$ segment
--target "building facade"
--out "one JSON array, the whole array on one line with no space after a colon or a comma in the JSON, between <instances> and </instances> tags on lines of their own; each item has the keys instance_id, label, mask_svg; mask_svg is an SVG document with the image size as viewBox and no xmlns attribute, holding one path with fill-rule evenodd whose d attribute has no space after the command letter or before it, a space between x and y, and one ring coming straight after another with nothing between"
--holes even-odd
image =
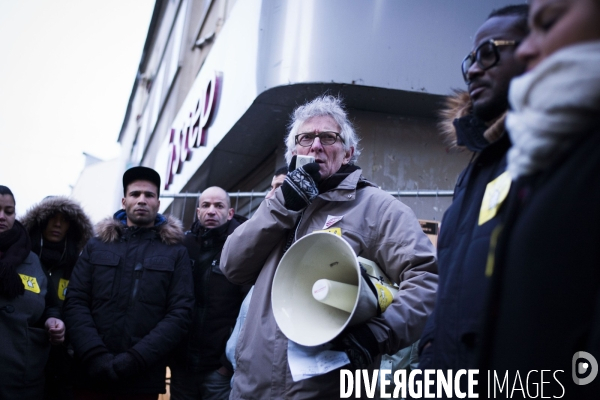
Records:
<instances>
[{"instance_id":1,"label":"building facade","mask_svg":"<svg viewBox=\"0 0 600 400\"><path fill-rule=\"evenodd\" d=\"M440 105L453 88L465 88L459 64L471 48L474 33L493 9L510 3L502 0L462 0L458 2L438 0L157 0L142 57L119 138L123 151L120 163L122 170L135 165L154 167L161 174L164 184L161 190L161 211L176 214L188 228L195 214L195 197L173 197L196 192L217 184L231 193L250 192L257 196L231 198L239 213L249 216L262 199L275 170L285 164L283 142L290 114L295 107L323 93L341 95L360 136L362 152L357 161L365 176L386 190L409 195L400 199L412 208L420 219L439 220L451 201L451 192L459 172L468 164L470 153L449 154L438 134L437 115Z\"/></svg>"}]
</instances>

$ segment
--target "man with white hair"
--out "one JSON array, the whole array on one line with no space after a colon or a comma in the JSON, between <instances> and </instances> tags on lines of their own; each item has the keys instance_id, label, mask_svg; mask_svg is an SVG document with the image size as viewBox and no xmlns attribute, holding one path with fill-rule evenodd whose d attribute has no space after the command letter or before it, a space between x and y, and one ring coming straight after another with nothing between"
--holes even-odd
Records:
<instances>
[{"instance_id":1,"label":"man with white hair","mask_svg":"<svg viewBox=\"0 0 600 400\"><path fill-rule=\"evenodd\" d=\"M245 323L241 331L237 347L237 367L234 377L231 398L338 398L340 394L340 370L294 382L288 363L288 340L277 325L271 307L271 287L277 266L283 255L294 241L316 230L335 228L358 255L376 262L392 281L400 285L400 290L384 313L345 331L336 341L349 357L352 370L375 366L377 356L384 353L393 353L417 340L433 307L437 283L437 267L434 248L422 230L412 210L362 177L360 168L353 163L359 153L357 136L338 97L321 96L299 107L294 112L286 140L287 148L286 158L290 166L290 172L272 198L263 201L253 217L234 232L225 244L221 261L221 269L230 281L240 284L256 284ZM296 168L296 155L310 155L316 161Z\"/></svg>"}]
</instances>

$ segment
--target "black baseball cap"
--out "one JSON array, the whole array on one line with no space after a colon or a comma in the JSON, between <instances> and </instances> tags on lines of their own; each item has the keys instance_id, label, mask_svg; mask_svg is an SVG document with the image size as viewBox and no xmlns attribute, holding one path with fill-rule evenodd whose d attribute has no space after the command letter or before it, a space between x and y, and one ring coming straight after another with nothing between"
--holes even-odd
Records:
<instances>
[{"instance_id":1,"label":"black baseball cap","mask_svg":"<svg viewBox=\"0 0 600 400\"><path fill-rule=\"evenodd\" d=\"M124 195L126 195L126 189L129 184L135 181L141 180L150 182L156 185L157 189L157 196L161 195L160 194L160 190L161 182L160 176L154 169L146 167L141 166L137 166L129 169L123 174L123 187Z\"/></svg>"}]
</instances>

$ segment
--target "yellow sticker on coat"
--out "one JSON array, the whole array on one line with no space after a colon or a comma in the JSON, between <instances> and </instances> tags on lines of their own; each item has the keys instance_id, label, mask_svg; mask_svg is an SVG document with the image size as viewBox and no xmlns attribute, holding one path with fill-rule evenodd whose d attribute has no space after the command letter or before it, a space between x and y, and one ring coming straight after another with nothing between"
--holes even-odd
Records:
<instances>
[{"instance_id":1,"label":"yellow sticker on coat","mask_svg":"<svg viewBox=\"0 0 600 400\"><path fill-rule=\"evenodd\" d=\"M66 296L66 293L69 282L70 281L62 278L61 278L59 282L58 289L58 295L59 299L64 301Z\"/></svg>"},{"instance_id":2,"label":"yellow sticker on coat","mask_svg":"<svg viewBox=\"0 0 600 400\"><path fill-rule=\"evenodd\" d=\"M499 209L508 195L511 184L511 179L510 174L506 171L487 184L485 192L483 197L479 216L478 225L482 225L496 216Z\"/></svg>"},{"instance_id":3,"label":"yellow sticker on coat","mask_svg":"<svg viewBox=\"0 0 600 400\"><path fill-rule=\"evenodd\" d=\"M335 234L341 237L342 237L342 233L341 229L336 227L337 228L332 228L321 230L317 230L313 231L313 233L318 232L327 232Z\"/></svg>"},{"instance_id":4,"label":"yellow sticker on coat","mask_svg":"<svg viewBox=\"0 0 600 400\"><path fill-rule=\"evenodd\" d=\"M392 303L394 295L392 293L387 287L379 283L374 283L375 287L377 291L379 304L380 306L381 312L384 312L391 303Z\"/></svg>"},{"instance_id":5,"label":"yellow sticker on coat","mask_svg":"<svg viewBox=\"0 0 600 400\"><path fill-rule=\"evenodd\" d=\"M22 274L19 274L21 278L24 285L25 290L27 290L36 293L40 293L41 291L36 278Z\"/></svg>"}]
</instances>

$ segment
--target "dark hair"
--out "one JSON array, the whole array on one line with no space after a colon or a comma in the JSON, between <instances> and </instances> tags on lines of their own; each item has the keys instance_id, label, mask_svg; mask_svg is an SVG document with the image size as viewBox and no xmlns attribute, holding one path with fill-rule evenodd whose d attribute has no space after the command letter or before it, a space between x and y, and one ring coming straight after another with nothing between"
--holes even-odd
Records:
<instances>
[{"instance_id":1,"label":"dark hair","mask_svg":"<svg viewBox=\"0 0 600 400\"><path fill-rule=\"evenodd\" d=\"M11 190L7 187L2 185L0 185L0 195L9 195L12 197L13 201L15 204L16 206L16 201L14 195Z\"/></svg>"},{"instance_id":2,"label":"dark hair","mask_svg":"<svg viewBox=\"0 0 600 400\"><path fill-rule=\"evenodd\" d=\"M487 19L490 19L494 17L498 17L509 16L518 17L519 19L515 26L520 30L526 35L529 33L528 21L529 9L529 4L518 4L516 5L510 5L497 9L493 10L489 15Z\"/></svg>"},{"instance_id":3,"label":"dark hair","mask_svg":"<svg viewBox=\"0 0 600 400\"><path fill-rule=\"evenodd\" d=\"M285 166L280 168L275 171L274 176L276 177L280 175L287 175L288 173L288 167Z\"/></svg>"}]
</instances>

